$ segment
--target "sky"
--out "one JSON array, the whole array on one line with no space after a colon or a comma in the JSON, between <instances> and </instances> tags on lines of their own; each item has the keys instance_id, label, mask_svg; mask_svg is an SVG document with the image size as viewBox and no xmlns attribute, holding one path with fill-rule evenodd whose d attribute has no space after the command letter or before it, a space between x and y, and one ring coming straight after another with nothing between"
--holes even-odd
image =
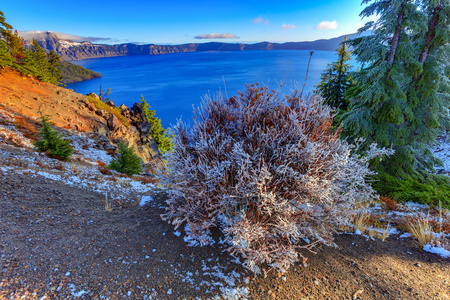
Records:
<instances>
[{"instance_id":1,"label":"sky","mask_svg":"<svg viewBox=\"0 0 450 300\"><path fill-rule=\"evenodd\" d=\"M73 40L86 40L97 43L107 43L111 44L132 42L137 43L176 44L217 41L235 43L250 43L266 41L273 42L285 42L308 41L331 38L356 32L367 20L361 20L359 14L363 8L360 0L324 0L320 1L302 0L291 1L257 0L229 0L225 1L205 0L182 1L176 0L143 1L139 0L120 1L114 0L94 0L63 1L48 0L44 1L28 0L17 1L9 0L2 0L0 9L4 14L7 22L20 32L33 30L65 33Z\"/></svg>"}]
</instances>

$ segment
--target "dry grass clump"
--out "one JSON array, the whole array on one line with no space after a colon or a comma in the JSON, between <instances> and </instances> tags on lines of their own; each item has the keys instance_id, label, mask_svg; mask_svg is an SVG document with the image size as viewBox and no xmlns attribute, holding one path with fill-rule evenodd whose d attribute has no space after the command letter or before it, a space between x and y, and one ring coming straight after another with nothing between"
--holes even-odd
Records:
<instances>
[{"instance_id":1,"label":"dry grass clump","mask_svg":"<svg viewBox=\"0 0 450 300\"><path fill-rule=\"evenodd\" d=\"M112 173L110 169L102 166L99 166L98 170L104 175L112 175Z\"/></svg>"},{"instance_id":2,"label":"dry grass clump","mask_svg":"<svg viewBox=\"0 0 450 300\"><path fill-rule=\"evenodd\" d=\"M55 169L60 171L64 170L64 166L61 164L55 164L54 166L53 164L53 169Z\"/></svg>"},{"instance_id":3,"label":"dry grass clump","mask_svg":"<svg viewBox=\"0 0 450 300\"><path fill-rule=\"evenodd\" d=\"M200 111L195 117L193 127L189 130L180 121L175 128L174 150L169 161L169 167L178 183L176 189L169 193L167 213L162 217L178 227L188 222L190 230L189 236L194 239L203 240L212 227L219 227L230 245L228 251L242 255L248 268L258 274L260 265L266 265L284 272L300 257L299 249L312 249L319 243L333 245L333 233L340 222L348 222L355 204L372 199L376 194L365 181L366 176L372 174L366 161L376 156L391 153L372 146L364 158L350 154L353 148L338 138L339 132L331 130L333 118L329 107L322 105L323 100L316 97L300 98L296 92L282 100L277 93L256 85L249 85L246 91L228 99L218 97L215 101L207 97Z\"/></svg>"},{"instance_id":4,"label":"dry grass clump","mask_svg":"<svg viewBox=\"0 0 450 300\"><path fill-rule=\"evenodd\" d=\"M389 196L382 196L381 195L380 200L385 203L386 207L390 210L394 210L395 211L399 210L400 207L396 201Z\"/></svg>"},{"instance_id":5,"label":"dry grass clump","mask_svg":"<svg viewBox=\"0 0 450 300\"><path fill-rule=\"evenodd\" d=\"M106 163L103 162L99 160L96 161L96 162L98 166L102 167L106 166Z\"/></svg>"},{"instance_id":6,"label":"dry grass clump","mask_svg":"<svg viewBox=\"0 0 450 300\"><path fill-rule=\"evenodd\" d=\"M416 215L416 217L408 216L405 218L404 222L406 229L412 236L416 238L422 247L427 244L431 244L434 238L433 229L429 221L429 216Z\"/></svg>"},{"instance_id":7,"label":"dry grass clump","mask_svg":"<svg viewBox=\"0 0 450 300\"><path fill-rule=\"evenodd\" d=\"M23 116L16 116L15 118L14 116L15 122L15 124L14 124L17 129L24 129L30 132L31 133L37 133L38 131L32 121L28 119Z\"/></svg>"},{"instance_id":8,"label":"dry grass clump","mask_svg":"<svg viewBox=\"0 0 450 300\"><path fill-rule=\"evenodd\" d=\"M369 223L370 219L370 215L369 213L365 211L361 211L354 215L352 222L354 224L355 228L355 230L357 230L362 234L364 234L369 227L370 225Z\"/></svg>"}]
</instances>

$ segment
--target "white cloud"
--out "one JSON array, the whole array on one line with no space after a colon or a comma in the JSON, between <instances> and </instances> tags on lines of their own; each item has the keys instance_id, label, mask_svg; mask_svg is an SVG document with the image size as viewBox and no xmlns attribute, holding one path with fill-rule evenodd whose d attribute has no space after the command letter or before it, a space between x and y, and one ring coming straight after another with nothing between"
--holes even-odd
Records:
<instances>
[{"instance_id":1,"label":"white cloud","mask_svg":"<svg viewBox=\"0 0 450 300\"><path fill-rule=\"evenodd\" d=\"M268 20L261 16L258 17L253 20L253 23L257 24L262 23L265 25L269 25L271 23Z\"/></svg>"},{"instance_id":2,"label":"white cloud","mask_svg":"<svg viewBox=\"0 0 450 300\"><path fill-rule=\"evenodd\" d=\"M208 34L205 34L196 36L195 39L235 39L239 38L238 36L228 33L212 33Z\"/></svg>"},{"instance_id":3,"label":"white cloud","mask_svg":"<svg viewBox=\"0 0 450 300\"><path fill-rule=\"evenodd\" d=\"M318 24L315 28L316 30L329 29L337 29L338 25L336 21L335 20L333 21L323 21Z\"/></svg>"},{"instance_id":4,"label":"white cloud","mask_svg":"<svg viewBox=\"0 0 450 300\"><path fill-rule=\"evenodd\" d=\"M281 28L284 30L286 30L295 29L296 27L295 25L291 24L283 24Z\"/></svg>"}]
</instances>

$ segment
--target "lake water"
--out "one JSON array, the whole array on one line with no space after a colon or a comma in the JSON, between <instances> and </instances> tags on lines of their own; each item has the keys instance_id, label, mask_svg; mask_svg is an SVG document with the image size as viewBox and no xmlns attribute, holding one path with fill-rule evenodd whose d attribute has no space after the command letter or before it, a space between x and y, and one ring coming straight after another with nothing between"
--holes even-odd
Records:
<instances>
[{"instance_id":1,"label":"lake water","mask_svg":"<svg viewBox=\"0 0 450 300\"><path fill-rule=\"evenodd\" d=\"M272 89L277 89L285 77L285 85L282 89L282 93L288 93L296 82L301 87L304 83L309 56L309 51L280 51L208 52L201 52L155 55L114 57L83 60L75 63L101 73L104 77L87 81L70 84L66 86L82 94L93 92L98 94L101 86L103 92L111 88L110 98L117 105L124 104L130 107L134 103L139 101L142 94L161 120L164 127L168 127L182 117L182 121L191 121L193 106L198 107L204 95L209 94L214 97L218 92L227 93L228 97L235 95L238 90L243 91L246 83L254 83L267 84ZM307 82L304 93L311 91L320 79L320 75L328 64L336 60L335 52L327 51L315 51L312 57Z\"/></svg>"}]
</instances>

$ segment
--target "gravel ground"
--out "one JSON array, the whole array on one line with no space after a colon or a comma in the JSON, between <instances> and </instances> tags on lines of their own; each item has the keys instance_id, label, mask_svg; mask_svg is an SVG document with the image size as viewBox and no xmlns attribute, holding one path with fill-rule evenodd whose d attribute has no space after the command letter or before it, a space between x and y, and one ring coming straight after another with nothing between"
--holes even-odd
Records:
<instances>
[{"instance_id":1,"label":"gravel ground","mask_svg":"<svg viewBox=\"0 0 450 300\"><path fill-rule=\"evenodd\" d=\"M266 276L255 277L243 269L238 259L223 252L223 245L190 247L184 242L182 229L175 233L172 226L161 220L166 198L164 189L156 184L151 185L142 193L129 188L124 192L128 200L124 208L115 207L111 212L105 211L105 191L119 193L120 187L111 177L96 174L89 183L77 185L65 180L68 167L77 175L75 162L62 163L62 171L55 170L51 161L30 151L0 144L0 299L296 299L450 299L450 259L424 252L412 238L399 238L400 233L390 236L386 241L348 234L335 235L339 248L324 247L316 254L304 253L308 260L298 263L284 275L271 272ZM138 205L143 196L151 196L150 201L142 206ZM100 186L111 183L110 189L95 189L95 181ZM41 174L36 169L39 158L42 162ZM213 237L219 242L220 235L217 231ZM85 170L90 167L80 164Z\"/></svg>"}]
</instances>

